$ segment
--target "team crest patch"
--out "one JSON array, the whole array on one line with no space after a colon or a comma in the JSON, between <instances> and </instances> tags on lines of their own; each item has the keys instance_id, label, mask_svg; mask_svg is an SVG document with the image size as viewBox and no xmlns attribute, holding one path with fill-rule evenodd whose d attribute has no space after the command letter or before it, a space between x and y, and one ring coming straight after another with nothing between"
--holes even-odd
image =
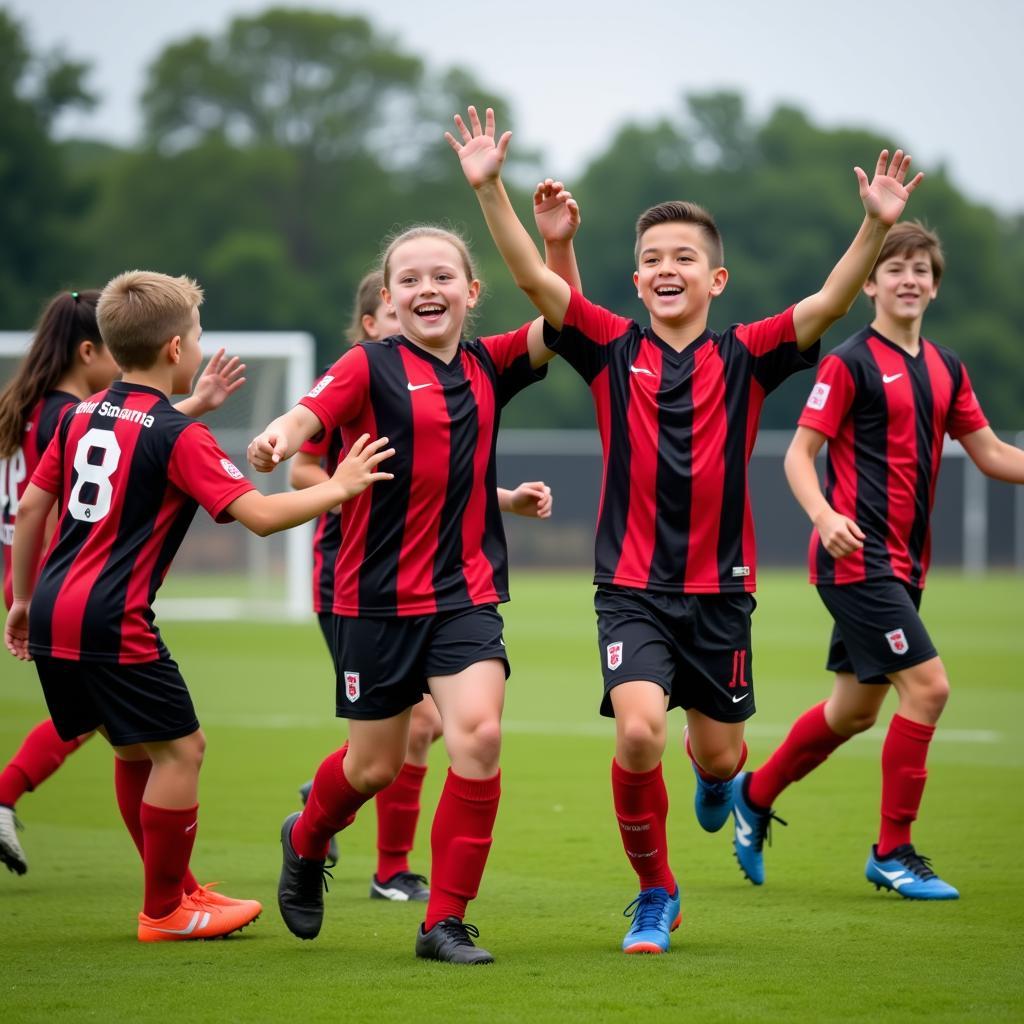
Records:
<instances>
[{"instance_id":1,"label":"team crest patch","mask_svg":"<svg viewBox=\"0 0 1024 1024\"><path fill-rule=\"evenodd\" d=\"M903 629L899 628L885 633L885 637L893 653L900 655L907 653L909 646Z\"/></svg>"},{"instance_id":2,"label":"team crest patch","mask_svg":"<svg viewBox=\"0 0 1024 1024\"><path fill-rule=\"evenodd\" d=\"M234 479L238 480L243 479L244 475L232 461L226 458L222 458L220 461L221 466L228 475Z\"/></svg>"},{"instance_id":3,"label":"team crest patch","mask_svg":"<svg viewBox=\"0 0 1024 1024\"><path fill-rule=\"evenodd\" d=\"M356 672L346 671L343 674L346 698L352 703L358 700L360 696L360 673Z\"/></svg>"},{"instance_id":4,"label":"team crest patch","mask_svg":"<svg viewBox=\"0 0 1024 1024\"><path fill-rule=\"evenodd\" d=\"M308 393L307 397L316 398L334 379L333 375L325 375Z\"/></svg>"},{"instance_id":5,"label":"team crest patch","mask_svg":"<svg viewBox=\"0 0 1024 1024\"><path fill-rule=\"evenodd\" d=\"M623 658L623 642L615 642L608 645L606 649L606 653L607 665L610 670L616 670L621 666Z\"/></svg>"},{"instance_id":6,"label":"team crest patch","mask_svg":"<svg viewBox=\"0 0 1024 1024\"><path fill-rule=\"evenodd\" d=\"M820 382L815 384L806 403L807 407L814 410L821 410L825 407L831 388L829 384Z\"/></svg>"}]
</instances>

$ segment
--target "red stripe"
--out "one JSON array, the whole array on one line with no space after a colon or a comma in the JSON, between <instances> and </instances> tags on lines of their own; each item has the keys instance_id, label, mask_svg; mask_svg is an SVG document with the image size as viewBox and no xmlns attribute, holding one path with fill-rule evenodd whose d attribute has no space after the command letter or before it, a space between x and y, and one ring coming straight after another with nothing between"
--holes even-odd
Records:
<instances>
[{"instance_id":1,"label":"red stripe","mask_svg":"<svg viewBox=\"0 0 1024 1024\"><path fill-rule=\"evenodd\" d=\"M644 339L636 364L650 370L654 376L640 373L630 373L630 397L627 418L630 456L628 513L621 553L614 574L613 582L620 585L645 586L650 576L655 540L656 504L654 491L659 462L659 413L658 392L661 387L663 364L661 351ZM625 486L627 481L616 481L614 486ZM639 482L646 482L646 487L639 486Z\"/></svg>"},{"instance_id":2,"label":"red stripe","mask_svg":"<svg viewBox=\"0 0 1024 1024\"><path fill-rule=\"evenodd\" d=\"M407 603L423 610L418 614L430 614L436 610L434 590L434 562L437 552L440 525L437 498L447 492L447 476L450 464L450 422L442 385L411 391L413 449L410 470L410 488L398 565L397 588L397 604L400 612ZM428 363L403 347L399 349L409 383L440 383Z\"/></svg>"},{"instance_id":3,"label":"red stripe","mask_svg":"<svg viewBox=\"0 0 1024 1024\"><path fill-rule=\"evenodd\" d=\"M930 381L933 401L932 444L931 458L929 468L929 513L934 504L937 481L940 467L943 443L949 412L953 399L953 381L948 368L934 346L922 340L926 366ZM920 553L921 576L920 585L924 586L924 579L930 564L932 534L929 514L929 520L923 547Z\"/></svg>"},{"instance_id":4,"label":"red stripe","mask_svg":"<svg viewBox=\"0 0 1024 1024\"><path fill-rule=\"evenodd\" d=\"M370 487L344 505L344 528L335 567L334 597L333 610L335 614L357 615L360 610L360 594L359 589L360 571L365 555L368 525L374 488ZM346 452L351 451L352 446L363 433L368 434L371 440L377 438L378 431L371 401L365 402L358 418L343 429L343 445Z\"/></svg>"},{"instance_id":5,"label":"red stripe","mask_svg":"<svg viewBox=\"0 0 1024 1024\"><path fill-rule=\"evenodd\" d=\"M493 567L483 550L483 542L486 529L486 511L489 498L486 482L494 434L495 410L495 393L490 381L479 371L477 362L462 351L461 356L464 373L469 381L477 410L478 433L473 459L473 480L468 501L462 519L463 571L470 599L475 604L497 602L499 597L495 587Z\"/></svg>"},{"instance_id":6,"label":"red stripe","mask_svg":"<svg viewBox=\"0 0 1024 1024\"><path fill-rule=\"evenodd\" d=\"M706 592L720 591L721 584L718 560L718 549L724 491L727 425L724 366L718 346L706 345L707 355L695 369L692 379L692 401L694 410L691 451L692 455L690 516L684 590L693 588Z\"/></svg>"},{"instance_id":7,"label":"red stripe","mask_svg":"<svg viewBox=\"0 0 1024 1024\"><path fill-rule=\"evenodd\" d=\"M754 592L756 588L756 566L757 562L756 537L752 508L750 500L749 475L749 465L756 442L759 426L759 420L765 398L764 389L752 375L749 380L749 387L744 455L742 500L744 504L742 547L742 565L749 567L749 575L743 578L743 589L747 592Z\"/></svg>"}]
</instances>

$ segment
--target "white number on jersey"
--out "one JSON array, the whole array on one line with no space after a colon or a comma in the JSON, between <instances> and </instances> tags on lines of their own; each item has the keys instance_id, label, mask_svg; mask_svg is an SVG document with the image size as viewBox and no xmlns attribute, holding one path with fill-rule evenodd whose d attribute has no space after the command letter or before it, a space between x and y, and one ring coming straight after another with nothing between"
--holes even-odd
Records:
<instances>
[{"instance_id":1,"label":"white number on jersey","mask_svg":"<svg viewBox=\"0 0 1024 1024\"><path fill-rule=\"evenodd\" d=\"M26 476L26 464L23 450L19 447L9 459L0 460L0 514L12 517L16 516L18 505L18 494L20 486L24 481Z\"/></svg>"},{"instance_id":2,"label":"white number on jersey","mask_svg":"<svg viewBox=\"0 0 1024 1024\"><path fill-rule=\"evenodd\" d=\"M73 464L78 478L68 500L68 510L74 519L87 522L97 522L109 514L113 490L110 479L120 460L121 449L113 431L99 428L90 428L78 443ZM96 485L95 499L89 504L82 501L82 490L85 484ZM98 465L88 462L90 451L95 449L102 451L102 460Z\"/></svg>"}]
</instances>

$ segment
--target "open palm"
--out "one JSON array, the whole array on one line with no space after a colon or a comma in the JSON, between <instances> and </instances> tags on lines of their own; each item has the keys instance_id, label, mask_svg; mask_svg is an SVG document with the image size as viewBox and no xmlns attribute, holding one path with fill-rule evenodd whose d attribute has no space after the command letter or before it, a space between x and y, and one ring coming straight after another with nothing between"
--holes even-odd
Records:
<instances>
[{"instance_id":1,"label":"open palm","mask_svg":"<svg viewBox=\"0 0 1024 1024\"><path fill-rule=\"evenodd\" d=\"M867 215L888 226L893 225L902 214L910 195L925 176L919 172L911 181L904 183L911 164L911 157L896 149L890 163L887 150L883 150L879 156L873 177L869 183L866 173L860 167L855 167L861 199Z\"/></svg>"},{"instance_id":2,"label":"open palm","mask_svg":"<svg viewBox=\"0 0 1024 1024\"><path fill-rule=\"evenodd\" d=\"M458 114L453 118L462 138L461 144L450 132L445 132L445 138L459 157L463 172L470 185L475 189L498 178L507 153L512 132L505 132L496 143L493 109L487 108L485 116L485 125L482 126L475 107L468 107L469 126Z\"/></svg>"},{"instance_id":3,"label":"open palm","mask_svg":"<svg viewBox=\"0 0 1024 1024\"><path fill-rule=\"evenodd\" d=\"M565 189L562 183L547 179L537 185L533 198L535 221L542 238L548 242L569 241L573 239L580 225L580 215L578 206L569 191Z\"/></svg>"}]
</instances>

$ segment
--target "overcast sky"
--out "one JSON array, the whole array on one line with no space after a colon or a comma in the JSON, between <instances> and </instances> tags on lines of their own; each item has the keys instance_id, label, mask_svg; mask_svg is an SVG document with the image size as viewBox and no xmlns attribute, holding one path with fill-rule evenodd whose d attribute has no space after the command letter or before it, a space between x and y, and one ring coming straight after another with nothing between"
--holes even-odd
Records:
<instances>
[{"instance_id":1,"label":"overcast sky","mask_svg":"<svg viewBox=\"0 0 1024 1024\"><path fill-rule=\"evenodd\" d=\"M548 5L505 0L378 0L311 0L305 4L277 0L277 6L312 7L364 14L405 48L438 68L458 64L472 69L480 81L510 100L516 113L519 141L544 152L546 172L569 181L624 120L652 119L678 110L682 93L724 88L739 89L758 117L782 100L801 107L823 126L853 125L875 128L912 153L920 170L945 163L961 190L1006 212L1024 212L1024 134L1021 111L1024 100L1024 4L1016 0L940 0L866 4L794 0L720 0L716 4L625 0L566 0ZM257 13L275 4L267 0L0 0L28 29L33 48L62 47L71 56L93 63L92 87L102 96L97 112L62 123L60 130L129 142L138 131L137 101L148 65L166 44L192 34L221 32L234 15Z\"/></svg>"}]
</instances>

